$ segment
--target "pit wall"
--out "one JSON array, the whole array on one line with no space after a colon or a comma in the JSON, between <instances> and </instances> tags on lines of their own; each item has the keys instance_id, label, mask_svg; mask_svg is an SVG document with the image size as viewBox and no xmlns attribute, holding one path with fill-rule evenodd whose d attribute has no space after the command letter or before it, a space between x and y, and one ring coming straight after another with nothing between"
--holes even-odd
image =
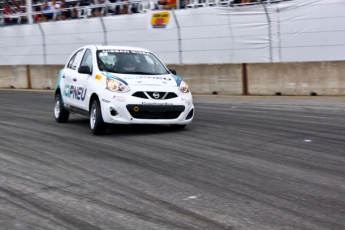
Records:
<instances>
[{"instance_id":1,"label":"pit wall","mask_svg":"<svg viewBox=\"0 0 345 230\"><path fill-rule=\"evenodd\" d=\"M300 96L305 95L345 96L345 61L333 61L329 62L272 63L241 64L177 65L168 65L167 67L176 70L178 75L187 81L193 94L243 95L293 95ZM57 81L58 72L64 66L60 65L16 65L14 66L0 66L0 88L33 89L54 89Z\"/></svg>"}]
</instances>

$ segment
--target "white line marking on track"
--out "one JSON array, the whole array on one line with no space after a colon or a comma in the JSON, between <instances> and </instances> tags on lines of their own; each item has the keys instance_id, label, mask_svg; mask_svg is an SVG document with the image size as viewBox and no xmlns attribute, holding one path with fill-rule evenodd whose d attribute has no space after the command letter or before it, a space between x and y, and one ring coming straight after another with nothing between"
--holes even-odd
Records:
<instances>
[{"instance_id":1,"label":"white line marking on track","mask_svg":"<svg viewBox=\"0 0 345 230\"><path fill-rule=\"evenodd\" d=\"M184 200L197 199L198 196L190 196L184 199Z\"/></svg>"}]
</instances>

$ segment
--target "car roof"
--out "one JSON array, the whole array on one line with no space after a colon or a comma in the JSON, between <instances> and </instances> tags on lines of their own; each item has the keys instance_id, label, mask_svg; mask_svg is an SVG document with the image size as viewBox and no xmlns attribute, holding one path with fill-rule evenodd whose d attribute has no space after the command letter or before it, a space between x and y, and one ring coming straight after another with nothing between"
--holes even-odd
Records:
<instances>
[{"instance_id":1,"label":"car roof","mask_svg":"<svg viewBox=\"0 0 345 230\"><path fill-rule=\"evenodd\" d=\"M139 51L152 52L148 50L143 48L138 47L124 46L108 46L100 45L96 45L96 48L99 50L113 49L116 50L130 50Z\"/></svg>"}]
</instances>

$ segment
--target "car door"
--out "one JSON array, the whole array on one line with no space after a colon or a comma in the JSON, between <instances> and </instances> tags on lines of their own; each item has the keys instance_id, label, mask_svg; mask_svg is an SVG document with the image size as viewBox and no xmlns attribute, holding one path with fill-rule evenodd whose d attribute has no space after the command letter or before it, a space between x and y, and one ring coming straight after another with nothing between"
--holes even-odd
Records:
<instances>
[{"instance_id":1,"label":"car door","mask_svg":"<svg viewBox=\"0 0 345 230\"><path fill-rule=\"evenodd\" d=\"M75 106L77 105L77 101L76 97L75 92L77 86L76 81L77 73L78 75L77 69L84 53L85 49L80 49L72 56L64 70L62 74L62 78L63 86L61 86L63 91L62 95L64 102L68 105Z\"/></svg>"},{"instance_id":2,"label":"car door","mask_svg":"<svg viewBox=\"0 0 345 230\"><path fill-rule=\"evenodd\" d=\"M90 94L88 84L89 81L92 76L93 66L93 57L91 49L86 49L82 59L78 68L81 66L87 66L91 69L91 74L86 74L78 73L78 70L75 76L76 78L76 83L77 87L75 93L76 91L76 98L77 98L76 102L76 106L84 110L88 110L88 102L89 102L88 98L88 94Z\"/></svg>"}]
</instances>

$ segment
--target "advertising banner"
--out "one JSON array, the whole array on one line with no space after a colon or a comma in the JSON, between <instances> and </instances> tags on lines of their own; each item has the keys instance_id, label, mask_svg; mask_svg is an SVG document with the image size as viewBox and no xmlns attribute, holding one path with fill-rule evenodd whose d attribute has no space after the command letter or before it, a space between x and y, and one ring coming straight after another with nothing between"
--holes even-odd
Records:
<instances>
[{"instance_id":1,"label":"advertising banner","mask_svg":"<svg viewBox=\"0 0 345 230\"><path fill-rule=\"evenodd\" d=\"M148 25L149 29L167 29L172 28L172 25L171 20L173 20L173 16L171 12L167 11L152 11L147 13L148 19Z\"/></svg>"}]
</instances>

